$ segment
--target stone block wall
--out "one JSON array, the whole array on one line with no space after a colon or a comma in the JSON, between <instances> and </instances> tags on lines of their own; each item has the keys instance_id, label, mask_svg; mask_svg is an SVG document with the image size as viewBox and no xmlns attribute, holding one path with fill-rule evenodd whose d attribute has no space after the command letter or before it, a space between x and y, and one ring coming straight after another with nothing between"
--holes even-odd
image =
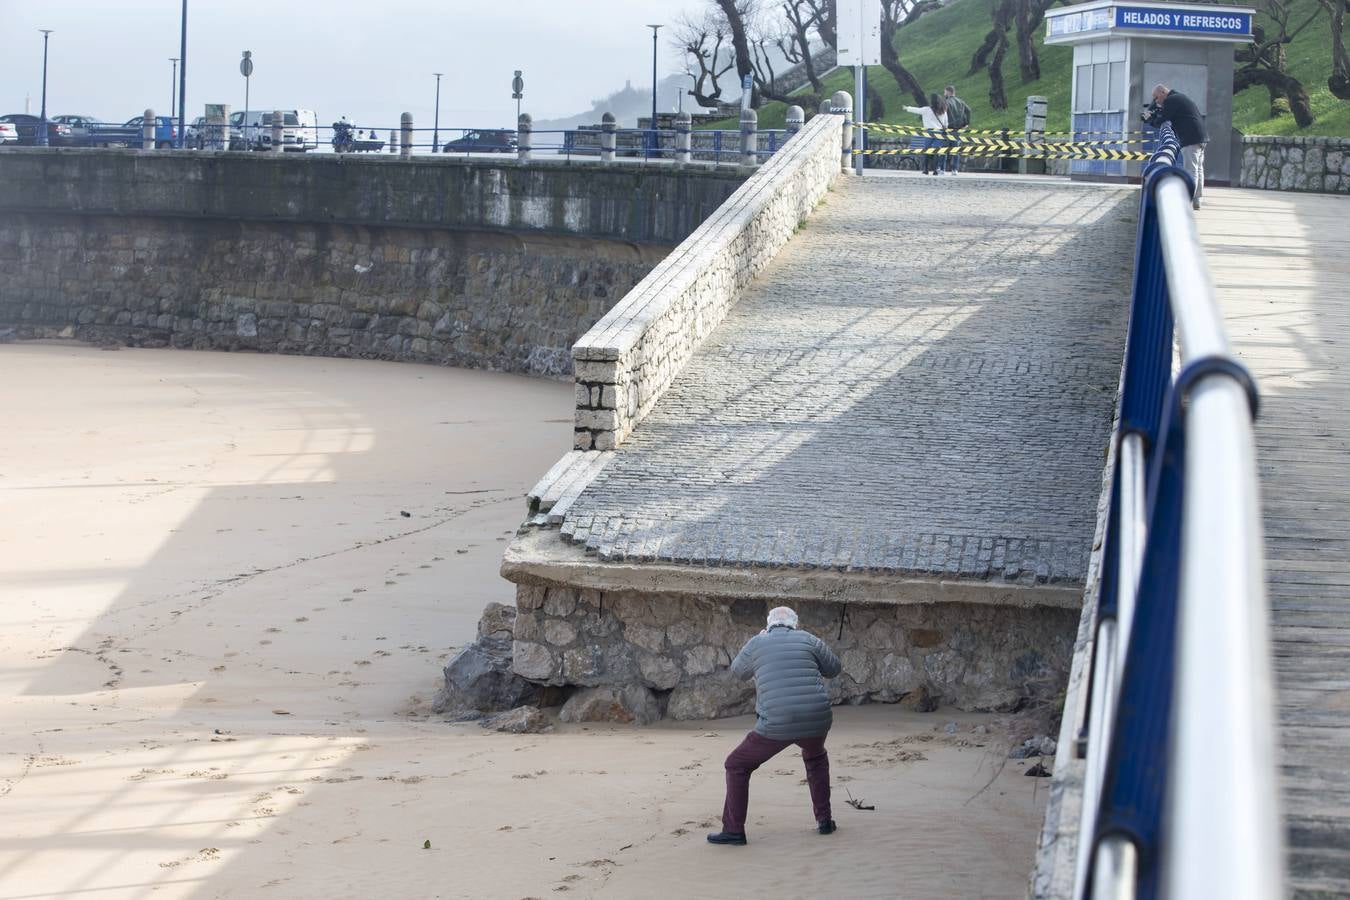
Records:
<instances>
[{"instance_id":1,"label":"stone block wall","mask_svg":"<svg viewBox=\"0 0 1350 900\"><path fill-rule=\"evenodd\" d=\"M0 220L0 325L16 326L23 337L62 334L150 346L231 349L413 361L557 376L571 373L571 344L656 264L666 247L595 239L405 228L129 216L14 214Z\"/></svg>"},{"instance_id":2,"label":"stone block wall","mask_svg":"<svg viewBox=\"0 0 1350 900\"><path fill-rule=\"evenodd\" d=\"M607 450L617 447L653 406L702 341L721 322L743 288L771 261L824 195L839 171L843 116L818 114L606 315L573 348L577 386L575 448Z\"/></svg>"},{"instance_id":3,"label":"stone block wall","mask_svg":"<svg viewBox=\"0 0 1350 900\"><path fill-rule=\"evenodd\" d=\"M545 158L528 164L424 155L408 159L358 154L289 154L24 148L0 148L0 213L76 213L179 218L314 223L561 234L673 246L686 237L745 181L745 174L734 169L575 165Z\"/></svg>"},{"instance_id":4,"label":"stone block wall","mask_svg":"<svg viewBox=\"0 0 1350 900\"><path fill-rule=\"evenodd\" d=\"M1350 139L1325 137L1245 136L1242 140L1242 157L1239 186L1283 190L1350 194Z\"/></svg>"},{"instance_id":5,"label":"stone block wall","mask_svg":"<svg viewBox=\"0 0 1350 900\"><path fill-rule=\"evenodd\" d=\"M746 641L764 627L766 612L781 601L702 597L650 592L607 592L537 581L518 585L513 654L514 672L535 682L557 686L641 685L659 698L669 719L700 719L743 714L754 709L754 685L734 679L727 666ZM1017 607L956 603L898 605L802 601L794 604L804 628L822 638L841 658L845 671L829 683L835 703L894 702L923 690L940 704L966 709L1012 709L1028 701L1052 699L1061 688L1070 666L1077 610L1041 606Z\"/></svg>"}]
</instances>

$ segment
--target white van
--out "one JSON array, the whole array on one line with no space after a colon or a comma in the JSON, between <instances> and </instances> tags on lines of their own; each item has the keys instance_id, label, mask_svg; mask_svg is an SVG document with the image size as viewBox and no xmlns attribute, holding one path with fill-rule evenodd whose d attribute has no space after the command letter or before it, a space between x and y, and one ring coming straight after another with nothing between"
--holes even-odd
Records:
<instances>
[{"instance_id":1,"label":"white van","mask_svg":"<svg viewBox=\"0 0 1350 900\"><path fill-rule=\"evenodd\" d=\"M230 117L230 149L271 150L273 109L233 112ZM317 115L314 110L298 109L283 110L283 150L301 152L316 149L318 145Z\"/></svg>"}]
</instances>

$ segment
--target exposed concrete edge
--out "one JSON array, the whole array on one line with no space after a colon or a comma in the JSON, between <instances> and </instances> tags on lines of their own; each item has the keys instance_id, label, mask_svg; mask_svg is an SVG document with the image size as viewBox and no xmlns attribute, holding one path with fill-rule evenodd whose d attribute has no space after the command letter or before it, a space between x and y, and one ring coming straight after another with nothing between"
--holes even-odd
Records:
<instances>
[{"instance_id":1,"label":"exposed concrete edge","mask_svg":"<svg viewBox=\"0 0 1350 900\"><path fill-rule=\"evenodd\" d=\"M661 593L708 597L897 604L969 603L1000 606L1077 608L1082 601L1081 585L1025 585L954 581L867 572L755 567L715 567L653 563L607 563L587 554L583 548L563 542L553 529L530 529L518 535L506 549L500 572L504 578L520 585L545 582L610 592Z\"/></svg>"},{"instance_id":2,"label":"exposed concrete edge","mask_svg":"<svg viewBox=\"0 0 1350 900\"><path fill-rule=\"evenodd\" d=\"M1094 537L1082 599L1082 610L1068 679L1048 800L1035 863L1028 886L1028 897L1034 900L1074 900L1077 862L1077 842L1082 814L1085 762L1077 754L1077 738L1086 718L1090 691L1090 670L1094 647L1101 582L1101 569L1118 449L1115 439L1119 426L1124 383L1124 364L1122 360L1107 456L1102 475Z\"/></svg>"}]
</instances>

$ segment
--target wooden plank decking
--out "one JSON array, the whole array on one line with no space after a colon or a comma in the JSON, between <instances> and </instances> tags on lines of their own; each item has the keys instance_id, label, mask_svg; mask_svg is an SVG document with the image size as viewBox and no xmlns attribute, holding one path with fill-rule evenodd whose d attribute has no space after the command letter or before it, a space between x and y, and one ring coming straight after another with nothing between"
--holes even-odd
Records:
<instances>
[{"instance_id":1,"label":"wooden plank decking","mask_svg":"<svg viewBox=\"0 0 1350 900\"><path fill-rule=\"evenodd\" d=\"M1260 381L1263 403L1256 433L1261 482L1282 750L1283 798L1289 829L1291 882L1296 897L1350 896L1350 476L1346 453L1350 452L1350 197L1239 190L1209 191L1198 221L1234 349Z\"/></svg>"}]
</instances>

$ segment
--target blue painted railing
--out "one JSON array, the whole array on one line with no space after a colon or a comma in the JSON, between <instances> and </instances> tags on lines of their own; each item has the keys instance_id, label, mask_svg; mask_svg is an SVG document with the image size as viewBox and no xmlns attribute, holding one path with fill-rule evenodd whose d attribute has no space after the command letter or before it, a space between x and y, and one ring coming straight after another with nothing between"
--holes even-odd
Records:
<instances>
[{"instance_id":1,"label":"blue painted railing","mask_svg":"<svg viewBox=\"0 0 1350 900\"><path fill-rule=\"evenodd\" d=\"M1077 750L1086 761L1075 887L1076 898L1274 898L1283 893L1283 831L1277 801L1269 632L1252 422L1257 408L1256 384L1229 350L1191 210L1192 178L1179 165L1182 151L1169 126L1163 126L1157 150L1144 168L1129 326L1099 593L1088 709Z\"/></svg>"}]
</instances>

